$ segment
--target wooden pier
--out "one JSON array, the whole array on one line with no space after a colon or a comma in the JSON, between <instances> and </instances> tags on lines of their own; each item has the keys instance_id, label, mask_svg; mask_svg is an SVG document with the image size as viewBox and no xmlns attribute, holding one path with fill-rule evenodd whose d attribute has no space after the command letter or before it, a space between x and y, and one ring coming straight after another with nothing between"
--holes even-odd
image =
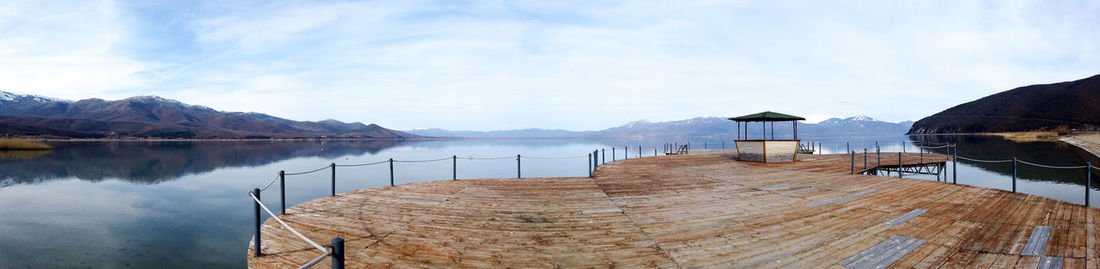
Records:
<instances>
[{"instance_id":1,"label":"wooden pier","mask_svg":"<svg viewBox=\"0 0 1100 269\"><path fill-rule=\"evenodd\" d=\"M337 235L346 239L346 263L349 268L432 267L532 267L681 268L750 267L800 268L889 266L926 268L930 267L1035 268L1042 266L1073 268L1099 268L1097 223L1100 210L1032 195L934 181L851 174L851 155L799 155L794 163L757 163L733 161L730 151L709 150L683 155L631 159L601 166L591 178L543 178L437 181L359 190L313 200L290 208L284 219L308 237L323 244ZM317 256L319 252L269 219L262 228L263 257L247 257L250 268L283 268L300 266ZM903 164L919 163L918 154L904 154ZM926 161L942 160L947 156L925 154Z\"/></svg>"}]
</instances>

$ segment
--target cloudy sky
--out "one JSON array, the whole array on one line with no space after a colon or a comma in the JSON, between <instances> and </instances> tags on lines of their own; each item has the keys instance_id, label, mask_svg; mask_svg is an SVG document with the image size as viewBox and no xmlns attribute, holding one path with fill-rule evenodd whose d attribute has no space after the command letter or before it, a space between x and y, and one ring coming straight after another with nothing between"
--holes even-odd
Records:
<instances>
[{"instance_id":1,"label":"cloudy sky","mask_svg":"<svg viewBox=\"0 0 1100 269\"><path fill-rule=\"evenodd\" d=\"M371 123L398 129L435 127L452 129L485 130L535 127L580 130L602 129L635 120L667 121L703 116L733 116L769 110L805 116L814 121L833 116L866 115L886 121L914 120L967 101L1019 86L1074 80L1100 74L1100 1L666 1L502 1L290 1L73 1L69 2L0 0L0 90L75 100L89 98L118 99L138 95L156 95L226 111L254 111L297 120L335 119Z\"/></svg>"}]
</instances>

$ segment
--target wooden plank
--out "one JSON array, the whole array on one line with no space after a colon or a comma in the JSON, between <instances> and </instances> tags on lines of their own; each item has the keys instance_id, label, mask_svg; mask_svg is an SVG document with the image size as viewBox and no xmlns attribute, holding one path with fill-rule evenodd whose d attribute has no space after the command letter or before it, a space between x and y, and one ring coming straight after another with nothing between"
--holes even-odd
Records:
<instances>
[{"instance_id":1,"label":"wooden plank","mask_svg":"<svg viewBox=\"0 0 1100 269\"><path fill-rule=\"evenodd\" d=\"M1057 257L1041 256L1037 269L1055 269L1055 268L1059 269L1063 268L1063 257Z\"/></svg>"},{"instance_id":2,"label":"wooden plank","mask_svg":"<svg viewBox=\"0 0 1100 269\"><path fill-rule=\"evenodd\" d=\"M877 190L870 190L861 192L840 197L835 198L823 201L815 202L816 203L807 204L806 207L815 207L823 205L841 201L850 199L858 197L872 193L877 192Z\"/></svg>"},{"instance_id":3,"label":"wooden plank","mask_svg":"<svg viewBox=\"0 0 1100 269\"><path fill-rule=\"evenodd\" d=\"M928 211L927 209L915 209L903 215L891 220L884 223L884 225L891 226L896 226L918 216Z\"/></svg>"},{"instance_id":4,"label":"wooden plank","mask_svg":"<svg viewBox=\"0 0 1100 269\"><path fill-rule=\"evenodd\" d=\"M1036 226L1032 232L1021 254L1024 256L1039 256L1043 255L1046 248L1048 240L1050 236L1052 228L1049 226Z\"/></svg>"}]
</instances>

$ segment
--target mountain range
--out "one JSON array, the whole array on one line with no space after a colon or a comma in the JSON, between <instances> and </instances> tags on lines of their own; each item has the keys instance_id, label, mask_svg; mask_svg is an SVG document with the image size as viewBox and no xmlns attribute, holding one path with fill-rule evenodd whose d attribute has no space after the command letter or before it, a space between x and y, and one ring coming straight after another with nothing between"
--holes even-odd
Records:
<instances>
[{"instance_id":1,"label":"mountain range","mask_svg":"<svg viewBox=\"0 0 1100 269\"><path fill-rule=\"evenodd\" d=\"M259 113L229 112L218 111L204 106L185 104L175 100L152 96L141 96L112 101L94 98L76 101L72 101L34 95L26 95L0 91L0 135L82 138L112 138L127 137L150 138L191 138L206 139L229 138L308 138L323 137L377 139L404 139L418 136L388 129L374 124L348 123L332 120L315 122L290 120Z\"/></svg>"},{"instance_id":2,"label":"mountain range","mask_svg":"<svg viewBox=\"0 0 1100 269\"><path fill-rule=\"evenodd\" d=\"M621 126L595 131L571 131L556 129L528 129L489 131L455 131L440 129L424 129L404 130L410 133L423 136L483 138L564 138L587 137L722 137L735 136L737 132L736 124L724 117L698 117L684 120L660 122L652 122L645 120L634 121ZM864 116L844 118L833 118L817 123L798 123L800 137L870 136L888 136L903 135L914 122L910 121L895 123L880 121ZM775 124L776 135L789 138L793 128L790 123ZM759 138L760 130L759 124L751 124L749 136ZM769 136L771 131L769 124Z\"/></svg>"},{"instance_id":3,"label":"mountain range","mask_svg":"<svg viewBox=\"0 0 1100 269\"><path fill-rule=\"evenodd\" d=\"M224 112L203 106L186 104L175 100L154 96L140 96L111 101L96 98L72 101L34 95L18 94L0 91L0 135L18 136L82 138L191 138L199 139L280 138L321 138L400 139L436 137L478 138L559 138L604 137L628 138L633 137L727 137L736 135L737 126L727 119L719 117L701 117L678 121L654 122L639 120L620 126L597 131L576 131L537 128L499 131L454 131L439 129L418 129L405 132L387 129L374 124L348 123L330 119L316 122L291 120L260 113ZM908 129L912 122L892 123L874 120L868 117L851 117L846 119L834 118L815 124L799 123L800 134L805 137L901 135ZM786 137L790 135L791 124L776 124L776 133ZM750 136L758 136L758 132L750 131ZM759 130L756 124L749 129Z\"/></svg>"},{"instance_id":4,"label":"mountain range","mask_svg":"<svg viewBox=\"0 0 1100 269\"><path fill-rule=\"evenodd\" d=\"M952 107L943 111L917 121L908 132L912 134L956 133L1006 132L1055 130L1060 131L1083 130L1095 130L1100 129L1100 94L1100 74L1080 80L1027 86L1005 91Z\"/></svg>"}]
</instances>

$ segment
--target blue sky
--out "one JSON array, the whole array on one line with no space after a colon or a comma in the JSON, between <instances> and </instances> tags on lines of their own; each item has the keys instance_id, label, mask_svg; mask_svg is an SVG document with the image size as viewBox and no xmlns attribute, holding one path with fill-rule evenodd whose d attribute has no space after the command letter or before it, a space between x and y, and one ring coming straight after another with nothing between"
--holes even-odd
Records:
<instances>
[{"instance_id":1,"label":"blue sky","mask_svg":"<svg viewBox=\"0 0 1100 269\"><path fill-rule=\"evenodd\" d=\"M399 129L432 127L483 130L537 127L582 130L601 129L640 119L663 121L705 116L732 116L770 110L805 116L814 121L833 116L865 115L888 121L915 120L958 104L1018 86L1074 80L1100 73L1100 1L567 1L70 1L8 1L0 1L0 90L72 99L97 98L114 99L151 94L226 111L253 111L299 120L335 119L371 123Z\"/></svg>"}]
</instances>

